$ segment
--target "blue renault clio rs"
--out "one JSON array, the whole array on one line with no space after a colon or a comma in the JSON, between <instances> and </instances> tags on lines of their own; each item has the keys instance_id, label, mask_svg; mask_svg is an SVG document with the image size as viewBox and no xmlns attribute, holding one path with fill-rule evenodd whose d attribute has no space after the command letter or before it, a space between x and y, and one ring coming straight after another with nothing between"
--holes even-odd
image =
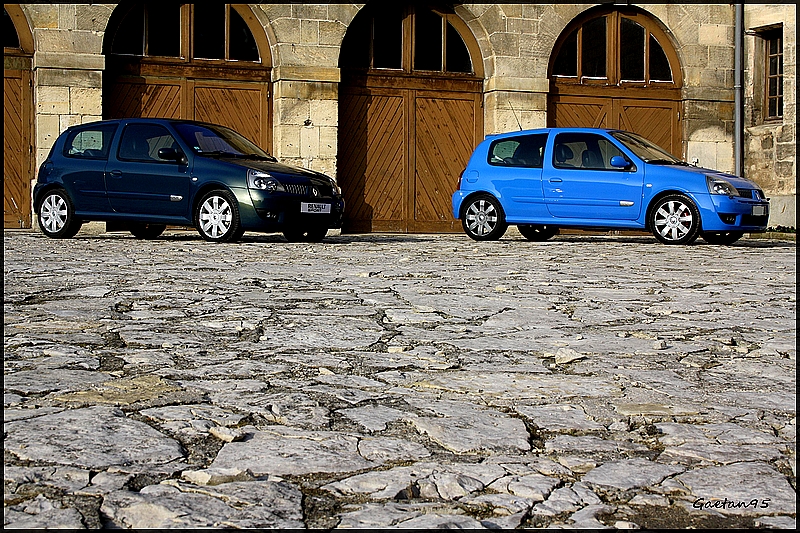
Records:
<instances>
[{"instance_id":1,"label":"blue renault clio rs","mask_svg":"<svg viewBox=\"0 0 800 533\"><path fill-rule=\"evenodd\" d=\"M479 241L500 239L509 225L515 225L525 238L532 241L543 241L557 234L560 228L649 231L663 244L689 244L699 236L710 244L731 244L747 233L765 232L769 215L769 202L758 185L748 180L718 171L696 167L681 161L640 135L620 130L585 128L550 128L520 131L489 136L474 150L452 199L453 214L469 237Z\"/></svg>"},{"instance_id":2,"label":"blue renault clio rs","mask_svg":"<svg viewBox=\"0 0 800 533\"><path fill-rule=\"evenodd\" d=\"M32 200L41 231L52 239L73 237L85 221L105 221L107 230L125 230L140 238L151 239L158 237L168 225L194 226L205 240L217 242L237 241L245 231L280 232L290 241L321 241L330 228L341 227L344 205L340 189L334 179L320 173L283 164L237 132L219 125L183 120L137 118L93 122L69 128L59 136L39 171Z\"/></svg>"}]
</instances>

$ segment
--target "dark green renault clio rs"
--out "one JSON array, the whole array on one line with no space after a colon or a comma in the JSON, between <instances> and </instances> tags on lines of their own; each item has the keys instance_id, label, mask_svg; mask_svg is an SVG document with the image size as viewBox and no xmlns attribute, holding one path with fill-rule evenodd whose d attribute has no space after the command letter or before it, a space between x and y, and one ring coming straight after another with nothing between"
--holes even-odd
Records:
<instances>
[{"instance_id":1,"label":"dark green renault clio rs","mask_svg":"<svg viewBox=\"0 0 800 533\"><path fill-rule=\"evenodd\" d=\"M51 238L71 238L86 221L106 221L107 227L127 230L139 238L150 239L158 237L168 225L195 227L205 240L217 242L237 241L245 231L280 232L290 241L321 241L330 229L341 227L345 203L336 181L321 173L283 164L240 134L226 127L195 121L139 118L100 121L71 127L60 135L40 169L34 191L34 208L41 231Z\"/></svg>"}]
</instances>

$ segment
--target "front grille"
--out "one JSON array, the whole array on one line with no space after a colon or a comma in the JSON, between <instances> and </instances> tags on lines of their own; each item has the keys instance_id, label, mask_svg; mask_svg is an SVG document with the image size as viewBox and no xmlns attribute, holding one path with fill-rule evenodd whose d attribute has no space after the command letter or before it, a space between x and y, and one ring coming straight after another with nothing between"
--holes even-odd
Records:
<instances>
[{"instance_id":1,"label":"front grille","mask_svg":"<svg viewBox=\"0 0 800 533\"><path fill-rule=\"evenodd\" d=\"M750 199L753 198L753 190L751 189L740 189L736 188L740 196L741 197Z\"/></svg>"},{"instance_id":2,"label":"front grille","mask_svg":"<svg viewBox=\"0 0 800 533\"><path fill-rule=\"evenodd\" d=\"M306 196L308 192L308 186L304 185L296 184L285 184L284 186L287 192L291 194Z\"/></svg>"}]
</instances>

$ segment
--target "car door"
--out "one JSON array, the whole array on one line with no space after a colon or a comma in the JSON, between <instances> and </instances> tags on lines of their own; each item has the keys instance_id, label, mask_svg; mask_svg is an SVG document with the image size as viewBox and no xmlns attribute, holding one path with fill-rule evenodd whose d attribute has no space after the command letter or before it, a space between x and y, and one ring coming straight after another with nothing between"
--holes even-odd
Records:
<instances>
[{"instance_id":1,"label":"car door","mask_svg":"<svg viewBox=\"0 0 800 533\"><path fill-rule=\"evenodd\" d=\"M544 165L543 184L545 203L550 214L555 217L589 220L634 220L639 217L642 206L642 195L644 179L643 170L632 165L626 168L613 167L610 162L613 156L626 156L618 146L608 138L597 133L583 132L560 132L554 136L548 147L549 153Z\"/></svg>"},{"instance_id":2,"label":"car door","mask_svg":"<svg viewBox=\"0 0 800 533\"><path fill-rule=\"evenodd\" d=\"M152 123L131 123L123 129L115 157L109 160L106 184L110 203L114 211L122 213L168 217L189 217L190 176L185 161L166 160L159 157L159 150L163 148L181 149L172 134L163 125Z\"/></svg>"},{"instance_id":3,"label":"car door","mask_svg":"<svg viewBox=\"0 0 800 533\"><path fill-rule=\"evenodd\" d=\"M494 188L499 192L507 220L522 221L534 217L547 215L542 198L542 162L548 133L539 133L504 137L493 142L489 148L488 160Z\"/></svg>"}]
</instances>

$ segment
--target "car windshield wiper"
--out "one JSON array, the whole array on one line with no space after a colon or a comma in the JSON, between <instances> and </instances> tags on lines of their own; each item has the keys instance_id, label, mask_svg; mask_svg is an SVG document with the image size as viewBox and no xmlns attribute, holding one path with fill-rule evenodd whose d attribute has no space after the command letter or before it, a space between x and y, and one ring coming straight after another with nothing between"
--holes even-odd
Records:
<instances>
[{"instance_id":1,"label":"car windshield wiper","mask_svg":"<svg viewBox=\"0 0 800 533\"><path fill-rule=\"evenodd\" d=\"M250 153L252 154L237 154L236 157L246 159L258 159L265 160L273 162L277 162L277 160L274 156L268 155L262 155L256 154Z\"/></svg>"},{"instance_id":2,"label":"car windshield wiper","mask_svg":"<svg viewBox=\"0 0 800 533\"><path fill-rule=\"evenodd\" d=\"M688 164L682 161L671 160L667 159L651 159L646 161L647 163L660 165L665 164L688 165Z\"/></svg>"},{"instance_id":3,"label":"car windshield wiper","mask_svg":"<svg viewBox=\"0 0 800 533\"><path fill-rule=\"evenodd\" d=\"M196 152L201 155L212 156L228 156L235 157L241 155L237 153L226 151L219 150L205 151L200 151Z\"/></svg>"}]
</instances>

